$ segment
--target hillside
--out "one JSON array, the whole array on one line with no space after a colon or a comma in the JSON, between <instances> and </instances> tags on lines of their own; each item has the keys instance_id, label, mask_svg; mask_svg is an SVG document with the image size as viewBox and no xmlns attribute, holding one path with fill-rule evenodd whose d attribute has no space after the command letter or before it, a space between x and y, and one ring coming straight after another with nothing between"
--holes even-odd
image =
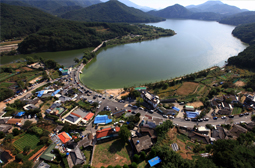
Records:
<instances>
[{"instance_id":1,"label":"hillside","mask_svg":"<svg viewBox=\"0 0 255 168\"><path fill-rule=\"evenodd\" d=\"M228 58L228 65L234 65L238 67L243 68L255 70L255 66L254 68L255 62L255 23L251 23L253 24L246 24L238 26L233 30L232 34L236 37L242 40L242 41L250 44L250 46L246 48L243 52L239 53L238 56Z\"/></svg>"},{"instance_id":2,"label":"hillside","mask_svg":"<svg viewBox=\"0 0 255 168\"><path fill-rule=\"evenodd\" d=\"M229 17L224 18L219 21L221 23L233 25L245 24L250 23L255 23L255 12L253 11L247 11L249 12L244 12L237 14L234 15Z\"/></svg>"},{"instance_id":3,"label":"hillside","mask_svg":"<svg viewBox=\"0 0 255 168\"><path fill-rule=\"evenodd\" d=\"M82 7L80 6L63 6L51 12L53 15L60 16L70 11L75 10L82 9Z\"/></svg>"},{"instance_id":4,"label":"hillside","mask_svg":"<svg viewBox=\"0 0 255 168\"><path fill-rule=\"evenodd\" d=\"M220 14L229 15L243 12L245 11L237 7L225 4L220 1L208 1L202 4L198 5L187 6L188 9L193 12L212 12Z\"/></svg>"},{"instance_id":5,"label":"hillside","mask_svg":"<svg viewBox=\"0 0 255 168\"><path fill-rule=\"evenodd\" d=\"M240 39L244 42L251 44L255 44L255 23L250 23L252 24L246 24L238 26L232 31L232 34L236 37Z\"/></svg>"},{"instance_id":6,"label":"hillside","mask_svg":"<svg viewBox=\"0 0 255 168\"><path fill-rule=\"evenodd\" d=\"M127 22L131 23L144 22L156 22L164 20L164 19L153 16L152 16L137 9L130 7L129 7L122 3L116 0L111 0L105 3L102 3L88 7L83 9L72 11L69 12L61 16L61 17L66 19L73 20L91 22Z\"/></svg>"},{"instance_id":7,"label":"hillside","mask_svg":"<svg viewBox=\"0 0 255 168\"><path fill-rule=\"evenodd\" d=\"M53 14L54 11L62 7L72 6L76 6L87 7L96 4L101 3L101 1L99 0L10 0L1 0L1 3L5 3L11 5L21 6L25 6L34 7L49 13Z\"/></svg>"},{"instance_id":8,"label":"hillside","mask_svg":"<svg viewBox=\"0 0 255 168\"><path fill-rule=\"evenodd\" d=\"M191 12L184 7L178 4L174 4L176 5L170 6L168 7L158 11L150 11L146 13L153 15L154 16L166 18L186 18L188 17L193 13Z\"/></svg>"}]
</instances>

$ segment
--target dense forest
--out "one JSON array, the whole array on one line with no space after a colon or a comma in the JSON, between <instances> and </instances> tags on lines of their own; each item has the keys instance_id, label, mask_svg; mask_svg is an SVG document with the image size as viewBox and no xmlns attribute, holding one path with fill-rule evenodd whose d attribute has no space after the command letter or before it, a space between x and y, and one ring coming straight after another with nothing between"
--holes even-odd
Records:
<instances>
[{"instance_id":1,"label":"dense forest","mask_svg":"<svg viewBox=\"0 0 255 168\"><path fill-rule=\"evenodd\" d=\"M103 3L98 4L85 8L78 10L68 12L60 17L71 20L73 20L91 22L127 22L132 23L151 22L156 22L165 20L165 19L149 15L149 14L143 12L143 11L130 7L129 7L122 3L116 0L110 0L109 2Z\"/></svg>"},{"instance_id":2,"label":"dense forest","mask_svg":"<svg viewBox=\"0 0 255 168\"><path fill-rule=\"evenodd\" d=\"M255 12L253 11L249 11L247 12L243 12L232 16L226 17L220 20L219 22L221 23L233 25L246 24L251 23L255 23Z\"/></svg>"},{"instance_id":3,"label":"dense forest","mask_svg":"<svg viewBox=\"0 0 255 168\"><path fill-rule=\"evenodd\" d=\"M143 29L142 29L135 25L115 23L91 23L72 21L61 19L48 14L34 8L28 7L21 7L1 4L1 17L2 23L1 36L1 40L10 39L16 37L20 37L28 36L19 45L18 51L21 53L26 53L46 51L54 51L67 50L90 47L94 47L100 44L102 41L129 34L135 34L144 35ZM173 36L174 32L170 31ZM169 34L168 32L165 33Z\"/></svg>"},{"instance_id":4,"label":"dense forest","mask_svg":"<svg viewBox=\"0 0 255 168\"><path fill-rule=\"evenodd\" d=\"M251 44L255 44L255 23L250 23L252 24L246 24L238 26L233 30L232 34L236 37L243 41L244 42Z\"/></svg>"}]
</instances>

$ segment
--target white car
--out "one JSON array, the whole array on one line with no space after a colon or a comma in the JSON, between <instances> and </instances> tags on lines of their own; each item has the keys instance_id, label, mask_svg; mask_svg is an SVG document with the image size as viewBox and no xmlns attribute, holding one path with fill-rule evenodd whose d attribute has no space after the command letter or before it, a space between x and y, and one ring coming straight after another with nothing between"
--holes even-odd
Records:
<instances>
[{"instance_id":1,"label":"white car","mask_svg":"<svg viewBox=\"0 0 255 168\"><path fill-rule=\"evenodd\" d=\"M98 109L102 106L100 105L98 105L97 108Z\"/></svg>"},{"instance_id":2,"label":"white car","mask_svg":"<svg viewBox=\"0 0 255 168\"><path fill-rule=\"evenodd\" d=\"M190 118L185 118L185 121L190 121Z\"/></svg>"},{"instance_id":3,"label":"white car","mask_svg":"<svg viewBox=\"0 0 255 168\"><path fill-rule=\"evenodd\" d=\"M101 101L97 102L100 104L103 102Z\"/></svg>"},{"instance_id":4,"label":"white car","mask_svg":"<svg viewBox=\"0 0 255 168\"><path fill-rule=\"evenodd\" d=\"M127 106L132 107L132 105L130 104Z\"/></svg>"},{"instance_id":5,"label":"white car","mask_svg":"<svg viewBox=\"0 0 255 168\"><path fill-rule=\"evenodd\" d=\"M119 122L115 122L114 125L117 125L118 123Z\"/></svg>"},{"instance_id":6,"label":"white car","mask_svg":"<svg viewBox=\"0 0 255 168\"><path fill-rule=\"evenodd\" d=\"M226 119L226 116L222 116L221 118L224 119Z\"/></svg>"},{"instance_id":7,"label":"white car","mask_svg":"<svg viewBox=\"0 0 255 168\"><path fill-rule=\"evenodd\" d=\"M120 120L119 123L124 123L125 121L124 120Z\"/></svg>"},{"instance_id":8,"label":"white car","mask_svg":"<svg viewBox=\"0 0 255 168\"><path fill-rule=\"evenodd\" d=\"M139 107L140 110L144 110L143 107Z\"/></svg>"},{"instance_id":9,"label":"white car","mask_svg":"<svg viewBox=\"0 0 255 168\"><path fill-rule=\"evenodd\" d=\"M163 115L164 118L168 118L168 116L167 115Z\"/></svg>"},{"instance_id":10,"label":"white car","mask_svg":"<svg viewBox=\"0 0 255 168\"><path fill-rule=\"evenodd\" d=\"M204 118L204 121L208 121L210 119L208 118Z\"/></svg>"}]
</instances>

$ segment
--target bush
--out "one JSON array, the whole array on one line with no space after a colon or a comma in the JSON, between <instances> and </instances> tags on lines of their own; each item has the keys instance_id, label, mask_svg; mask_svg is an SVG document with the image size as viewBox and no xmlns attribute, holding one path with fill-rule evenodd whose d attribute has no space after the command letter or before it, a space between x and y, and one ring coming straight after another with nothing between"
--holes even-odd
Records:
<instances>
[{"instance_id":1,"label":"bush","mask_svg":"<svg viewBox=\"0 0 255 168\"><path fill-rule=\"evenodd\" d=\"M22 161L22 160L24 157L24 155L20 153L15 156L15 160L18 162Z\"/></svg>"},{"instance_id":2,"label":"bush","mask_svg":"<svg viewBox=\"0 0 255 168\"><path fill-rule=\"evenodd\" d=\"M117 165L113 168L121 168L121 166L119 165Z\"/></svg>"},{"instance_id":3,"label":"bush","mask_svg":"<svg viewBox=\"0 0 255 168\"><path fill-rule=\"evenodd\" d=\"M123 168L128 168L130 167L126 164L124 164Z\"/></svg>"},{"instance_id":4,"label":"bush","mask_svg":"<svg viewBox=\"0 0 255 168\"><path fill-rule=\"evenodd\" d=\"M146 154L143 150L140 155L140 158L143 160L145 160L146 156Z\"/></svg>"},{"instance_id":5,"label":"bush","mask_svg":"<svg viewBox=\"0 0 255 168\"><path fill-rule=\"evenodd\" d=\"M133 162L132 163L130 167L133 168L137 168L137 163Z\"/></svg>"},{"instance_id":6,"label":"bush","mask_svg":"<svg viewBox=\"0 0 255 168\"><path fill-rule=\"evenodd\" d=\"M136 154L133 156L134 162L138 163L139 161L139 155Z\"/></svg>"},{"instance_id":7,"label":"bush","mask_svg":"<svg viewBox=\"0 0 255 168\"><path fill-rule=\"evenodd\" d=\"M19 135L20 131L16 128L14 128L13 131L12 131L14 136L15 136Z\"/></svg>"},{"instance_id":8,"label":"bush","mask_svg":"<svg viewBox=\"0 0 255 168\"><path fill-rule=\"evenodd\" d=\"M0 132L0 139L4 138L5 137L5 133L1 131Z\"/></svg>"},{"instance_id":9,"label":"bush","mask_svg":"<svg viewBox=\"0 0 255 168\"><path fill-rule=\"evenodd\" d=\"M114 167L110 165L106 168L112 168Z\"/></svg>"}]
</instances>

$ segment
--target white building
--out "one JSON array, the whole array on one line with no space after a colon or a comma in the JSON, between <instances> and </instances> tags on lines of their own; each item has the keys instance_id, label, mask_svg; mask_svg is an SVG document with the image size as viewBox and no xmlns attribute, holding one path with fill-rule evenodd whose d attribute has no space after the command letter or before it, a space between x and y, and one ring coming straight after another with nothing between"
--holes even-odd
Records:
<instances>
[{"instance_id":1,"label":"white building","mask_svg":"<svg viewBox=\"0 0 255 168\"><path fill-rule=\"evenodd\" d=\"M155 109L160 102L159 97L158 96L154 96L147 92L143 91L142 92L141 96L144 100L145 101L151 105L152 105L153 109L154 107Z\"/></svg>"}]
</instances>

